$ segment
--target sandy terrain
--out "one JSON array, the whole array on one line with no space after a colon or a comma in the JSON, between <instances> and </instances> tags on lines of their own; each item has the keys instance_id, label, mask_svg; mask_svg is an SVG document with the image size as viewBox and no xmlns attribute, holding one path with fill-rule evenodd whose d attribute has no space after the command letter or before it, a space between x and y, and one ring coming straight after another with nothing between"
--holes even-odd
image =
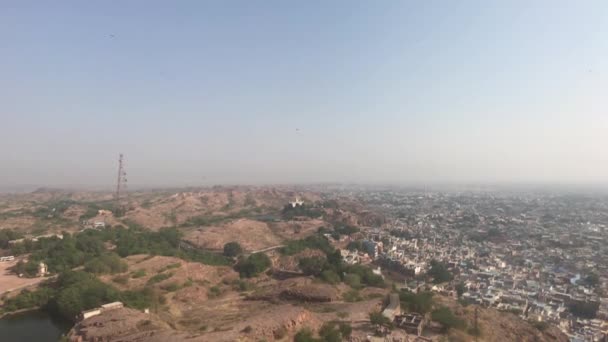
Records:
<instances>
[{"instance_id":1,"label":"sandy terrain","mask_svg":"<svg viewBox=\"0 0 608 342\"><path fill-rule=\"evenodd\" d=\"M0 296L6 292L13 292L20 289L37 284L46 279L48 279L43 277L37 278L20 278L8 269L16 264L18 261L17 259L11 262L0 262Z\"/></svg>"},{"instance_id":2,"label":"sandy terrain","mask_svg":"<svg viewBox=\"0 0 608 342\"><path fill-rule=\"evenodd\" d=\"M225 244L232 241L238 242L245 251L252 251L282 244L282 240L274 234L266 223L258 221L246 219L239 219L220 226L206 227L199 230L194 230L186 234L186 239L191 242L204 248L213 249L222 249Z\"/></svg>"},{"instance_id":3,"label":"sandy terrain","mask_svg":"<svg viewBox=\"0 0 608 342\"><path fill-rule=\"evenodd\" d=\"M120 289L139 289L144 287L150 278L160 273L172 273L171 277L155 284L154 287L161 287L173 283L181 285L190 279L196 284L200 283L204 283L210 286L215 285L225 278L238 278L237 273L229 267L215 267L193 262L187 262L178 258L161 256L149 257L145 255L136 255L125 258L129 266L128 271L122 274L130 276L126 284L118 284L112 281L112 278L120 275L105 275L100 277L103 281L107 282ZM141 270L145 271L145 275L134 279L130 274ZM198 293L202 299L206 299L207 287L202 287ZM198 284L192 287L197 288Z\"/></svg>"}]
</instances>

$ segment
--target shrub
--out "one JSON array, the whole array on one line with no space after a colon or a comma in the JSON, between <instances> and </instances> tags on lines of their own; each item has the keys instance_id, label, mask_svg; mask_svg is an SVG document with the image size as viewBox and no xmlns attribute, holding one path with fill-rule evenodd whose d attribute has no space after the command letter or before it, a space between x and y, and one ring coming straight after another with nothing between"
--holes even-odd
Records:
<instances>
[{"instance_id":1,"label":"shrub","mask_svg":"<svg viewBox=\"0 0 608 342\"><path fill-rule=\"evenodd\" d=\"M344 277L344 282L352 288L354 289L358 289L361 288L361 281L360 277L356 274L346 274Z\"/></svg>"},{"instance_id":2,"label":"shrub","mask_svg":"<svg viewBox=\"0 0 608 342\"><path fill-rule=\"evenodd\" d=\"M179 290L180 288L180 287L177 283L173 282L170 283L165 285L161 287L164 290L169 292L173 292Z\"/></svg>"},{"instance_id":3,"label":"shrub","mask_svg":"<svg viewBox=\"0 0 608 342\"><path fill-rule=\"evenodd\" d=\"M328 267L327 261L325 257L316 256L312 257L301 258L299 261L299 266L303 273L307 275L319 276L324 269Z\"/></svg>"},{"instance_id":4,"label":"shrub","mask_svg":"<svg viewBox=\"0 0 608 342\"><path fill-rule=\"evenodd\" d=\"M241 254L242 252L242 248L238 242L229 242L225 244L223 248L223 252L224 256L229 257L235 257Z\"/></svg>"},{"instance_id":5,"label":"shrub","mask_svg":"<svg viewBox=\"0 0 608 342\"><path fill-rule=\"evenodd\" d=\"M385 317L380 311L369 312L369 318L371 323L375 325L391 326L391 322L390 322L389 318Z\"/></svg>"},{"instance_id":6,"label":"shrub","mask_svg":"<svg viewBox=\"0 0 608 342\"><path fill-rule=\"evenodd\" d=\"M455 328L461 329L466 327L466 323L462 320L456 317L449 308L443 306L431 312L431 317L433 321L435 321L443 325L445 331L450 329Z\"/></svg>"},{"instance_id":7,"label":"shrub","mask_svg":"<svg viewBox=\"0 0 608 342\"><path fill-rule=\"evenodd\" d=\"M307 237L306 239L294 240L289 241L285 247L281 250L283 254L289 255L293 255L298 253L306 249L317 249L322 251L326 253L330 253L334 251L333 247L325 237L317 235Z\"/></svg>"},{"instance_id":8,"label":"shrub","mask_svg":"<svg viewBox=\"0 0 608 342\"><path fill-rule=\"evenodd\" d=\"M112 277L112 281L114 281L116 283L124 285L128 283L128 277L123 275L121 276L117 276L113 278Z\"/></svg>"},{"instance_id":9,"label":"shrub","mask_svg":"<svg viewBox=\"0 0 608 342\"><path fill-rule=\"evenodd\" d=\"M321 278L326 282L332 284L336 284L340 283L341 280L338 274L335 272L331 270L326 270L321 273Z\"/></svg>"},{"instance_id":10,"label":"shrub","mask_svg":"<svg viewBox=\"0 0 608 342\"><path fill-rule=\"evenodd\" d=\"M146 271L143 269L139 269L131 274L132 279L133 278L137 278L144 277L146 275Z\"/></svg>"},{"instance_id":11,"label":"shrub","mask_svg":"<svg viewBox=\"0 0 608 342\"><path fill-rule=\"evenodd\" d=\"M158 274L152 277L147 281L147 285L150 285L161 282L172 277L173 275L173 273L169 272L168 273L164 273Z\"/></svg>"},{"instance_id":12,"label":"shrub","mask_svg":"<svg viewBox=\"0 0 608 342\"><path fill-rule=\"evenodd\" d=\"M424 314L430 311L433 305L433 293L429 292L413 293L408 291L402 290L399 294L400 299L402 306L407 308L411 312L415 312L419 313Z\"/></svg>"},{"instance_id":13,"label":"shrub","mask_svg":"<svg viewBox=\"0 0 608 342\"><path fill-rule=\"evenodd\" d=\"M359 291L355 290L351 290L347 292L343 295L343 297L344 301L349 302L357 302L362 300L362 298L360 295Z\"/></svg>"},{"instance_id":14,"label":"shrub","mask_svg":"<svg viewBox=\"0 0 608 342\"><path fill-rule=\"evenodd\" d=\"M209 288L209 294L208 292L209 297L216 297L220 295L221 293L221 289L217 286L213 286Z\"/></svg>"},{"instance_id":15,"label":"shrub","mask_svg":"<svg viewBox=\"0 0 608 342\"><path fill-rule=\"evenodd\" d=\"M275 339L279 340L283 338L287 335L287 330L285 327L281 326L281 327L274 331L273 334Z\"/></svg>"},{"instance_id":16,"label":"shrub","mask_svg":"<svg viewBox=\"0 0 608 342\"><path fill-rule=\"evenodd\" d=\"M247 259L241 259L234 268L240 273L241 277L247 277L247 278L256 276L258 274L263 272L271 266L271 262L267 255L260 253L250 255Z\"/></svg>"},{"instance_id":17,"label":"shrub","mask_svg":"<svg viewBox=\"0 0 608 342\"><path fill-rule=\"evenodd\" d=\"M304 328L300 330L299 330L294 337L294 342L316 342L316 339L313 338L313 334L311 330L308 328Z\"/></svg>"},{"instance_id":18,"label":"shrub","mask_svg":"<svg viewBox=\"0 0 608 342\"><path fill-rule=\"evenodd\" d=\"M85 271L96 274L111 274L125 272L128 268L126 263L122 261L120 257L114 253L109 253L101 256L90 261L85 264Z\"/></svg>"}]
</instances>

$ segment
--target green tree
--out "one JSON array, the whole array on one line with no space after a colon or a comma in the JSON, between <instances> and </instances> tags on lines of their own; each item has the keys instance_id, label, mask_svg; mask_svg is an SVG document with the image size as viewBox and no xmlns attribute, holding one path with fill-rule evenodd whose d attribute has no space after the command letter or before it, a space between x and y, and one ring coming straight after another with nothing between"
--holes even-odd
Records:
<instances>
[{"instance_id":1,"label":"green tree","mask_svg":"<svg viewBox=\"0 0 608 342\"><path fill-rule=\"evenodd\" d=\"M450 329L455 328L461 329L466 327L466 323L462 320L456 317L450 309L444 306L443 306L431 312L431 317L433 321L440 323L443 327L446 332Z\"/></svg>"},{"instance_id":2,"label":"green tree","mask_svg":"<svg viewBox=\"0 0 608 342\"><path fill-rule=\"evenodd\" d=\"M228 257L235 257L241 254L242 253L242 249L241 245L237 242L232 241L234 242L229 242L224 245L223 250L223 254Z\"/></svg>"},{"instance_id":3,"label":"green tree","mask_svg":"<svg viewBox=\"0 0 608 342\"><path fill-rule=\"evenodd\" d=\"M433 292L428 292L414 293L404 290L399 293L401 303L403 307L407 308L411 312L416 312L422 314L424 314L430 311L433 305Z\"/></svg>"},{"instance_id":4,"label":"green tree","mask_svg":"<svg viewBox=\"0 0 608 342\"><path fill-rule=\"evenodd\" d=\"M599 285L600 281L598 274L596 273L590 272L584 279L584 283L589 286L594 287L598 285Z\"/></svg>"},{"instance_id":5,"label":"green tree","mask_svg":"<svg viewBox=\"0 0 608 342\"><path fill-rule=\"evenodd\" d=\"M435 260L431 260L431 267L429 271L428 270L428 275L432 277L435 284L451 281L453 278L452 274L448 271L447 266L443 263Z\"/></svg>"},{"instance_id":6,"label":"green tree","mask_svg":"<svg viewBox=\"0 0 608 342\"><path fill-rule=\"evenodd\" d=\"M269 268L272 264L268 256L263 253L255 253L246 258L241 259L234 268L240 273L241 277L253 277Z\"/></svg>"},{"instance_id":7,"label":"green tree","mask_svg":"<svg viewBox=\"0 0 608 342\"><path fill-rule=\"evenodd\" d=\"M385 317L380 311L369 312L369 318L371 323L375 325L380 325L390 327L392 323L390 322L389 318Z\"/></svg>"},{"instance_id":8,"label":"green tree","mask_svg":"<svg viewBox=\"0 0 608 342\"><path fill-rule=\"evenodd\" d=\"M302 271L307 275L319 276L328 266L326 258L317 256L312 257L307 257L299 259L299 266Z\"/></svg>"},{"instance_id":9,"label":"green tree","mask_svg":"<svg viewBox=\"0 0 608 342\"><path fill-rule=\"evenodd\" d=\"M339 329L341 334L343 338L348 338L351 336L352 332L352 328L350 324L346 322L341 322L339 325Z\"/></svg>"},{"instance_id":10,"label":"green tree","mask_svg":"<svg viewBox=\"0 0 608 342\"><path fill-rule=\"evenodd\" d=\"M319 331L319 337L320 335L322 341L325 342L341 342L342 340L342 336L341 332L336 326L334 323L329 322L324 324L323 325Z\"/></svg>"},{"instance_id":11,"label":"green tree","mask_svg":"<svg viewBox=\"0 0 608 342\"><path fill-rule=\"evenodd\" d=\"M313 335L312 331L308 328L304 328L300 330L299 330L294 337L294 342L314 342L318 341L313 337Z\"/></svg>"},{"instance_id":12,"label":"green tree","mask_svg":"<svg viewBox=\"0 0 608 342\"><path fill-rule=\"evenodd\" d=\"M461 298L465 291L465 284L463 282L459 282L455 287L455 289L457 293L458 298Z\"/></svg>"}]
</instances>

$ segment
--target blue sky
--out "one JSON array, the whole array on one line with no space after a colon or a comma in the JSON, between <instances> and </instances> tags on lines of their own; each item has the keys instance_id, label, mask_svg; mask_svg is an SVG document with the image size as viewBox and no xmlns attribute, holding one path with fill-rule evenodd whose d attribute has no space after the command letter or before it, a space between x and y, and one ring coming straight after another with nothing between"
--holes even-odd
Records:
<instances>
[{"instance_id":1,"label":"blue sky","mask_svg":"<svg viewBox=\"0 0 608 342\"><path fill-rule=\"evenodd\" d=\"M0 186L25 184L111 186L118 152L126 153L130 182L135 185L187 185L232 183L297 183L320 182L404 183L440 182L463 183L608 183L608 2L602 1L236 1L17 1L0 3L0 147Z\"/></svg>"}]
</instances>

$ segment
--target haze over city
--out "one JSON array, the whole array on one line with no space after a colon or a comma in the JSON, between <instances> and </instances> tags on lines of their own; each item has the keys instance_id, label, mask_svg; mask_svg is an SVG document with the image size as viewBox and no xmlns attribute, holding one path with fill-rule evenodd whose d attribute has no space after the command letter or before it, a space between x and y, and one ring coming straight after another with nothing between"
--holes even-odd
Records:
<instances>
[{"instance_id":1,"label":"haze over city","mask_svg":"<svg viewBox=\"0 0 608 342\"><path fill-rule=\"evenodd\" d=\"M119 153L124 153L131 186L336 182L383 183L513 183L608 184L608 95L608 39L608 3L604 1L406 2L321 1L291 2L163 2L159 1L103 2L39 2L20 1L0 5L0 97L2 121L0 128L0 187L27 185L66 186L113 186Z\"/></svg>"}]
</instances>

